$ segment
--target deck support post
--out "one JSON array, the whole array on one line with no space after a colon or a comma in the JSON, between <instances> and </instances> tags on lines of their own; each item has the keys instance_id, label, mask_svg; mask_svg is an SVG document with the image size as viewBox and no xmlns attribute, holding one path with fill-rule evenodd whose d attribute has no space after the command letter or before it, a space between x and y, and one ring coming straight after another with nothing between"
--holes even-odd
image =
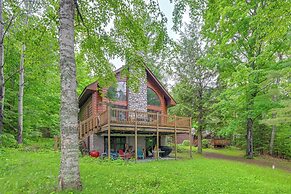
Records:
<instances>
[{"instance_id":1,"label":"deck support post","mask_svg":"<svg viewBox=\"0 0 291 194\"><path fill-rule=\"evenodd\" d=\"M189 129L189 139L190 150L189 153L190 151L189 155L190 153L190 158L192 158L192 142L193 140L191 132L192 128L192 117L190 117L190 119L189 126L190 124Z\"/></svg>"},{"instance_id":2,"label":"deck support post","mask_svg":"<svg viewBox=\"0 0 291 194\"><path fill-rule=\"evenodd\" d=\"M111 136L110 132L110 128L111 114L111 109L109 105L107 110L108 112L108 139L107 137L108 142L106 143L108 143L107 148L108 156L108 160L110 160L111 150L111 146L110 148L111 144L111 141L110 134Z\"/></svg>"},{"instance_id":3,"label":"deck support post","mask_svg":"<svg viewBox=\"0 0 291 194\"><path fill-rule=\"evenodd\" d=\"M157 137L156 144L157 142L156 147L156 159L159 160L159 114L157 111L157 128L156 133Z\"/></svg>"},{"instance_id":4,"label":"deck support post","mask_svg":"<svg viewBox=\"0 0 291 194\"><path fill-rule=\"evenodd\" d=\"M177 160L177 136L176 121L176 114L174 117L174 125L175 129L174 127L174 132L175 146L175 160Z\"/></svg>"},{"instance_id":5,"label":"deck support post","mask_svg":"<svg viewBox=\"0 0 291 194\"><path fill-rule=\"evenodd\" d=\"M135 163L137 160L138 155L137 150L138 149L137 142L137 112L135 109Z\"/></svg>"}]
</instances>

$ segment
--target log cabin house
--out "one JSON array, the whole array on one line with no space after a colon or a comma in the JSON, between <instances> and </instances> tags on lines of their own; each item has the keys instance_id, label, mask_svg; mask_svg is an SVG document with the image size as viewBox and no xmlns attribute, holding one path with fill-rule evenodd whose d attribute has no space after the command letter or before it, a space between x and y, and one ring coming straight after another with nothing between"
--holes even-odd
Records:
<instances>
[{"instance_id":1,"label":"log cabin house","mask_svg":"<svg viewBox=\"0 0 291 194\"><path fill-rule=\"evenodd\" d=\"M145 65L145 70L144 77L140 78L140 87L138 92L133 92L127 85L127 79L121 77L121 72L123 67L115 71L117 80L117 87L102 88L98 88L98 81L96 81L86 87L79 97L79 138L84 141L89 151L96 150L100 153L104 153L109 158L121 149L124 150L126 144L132 147L135 152L135 158L138 159L138 150L143 150L144 158L150 149L157 149L152 151L159 155L159 148L166 145L167 137L171 135L176 146L177 142L177 134L183 133L187 133L191 140L191 118L187 117L180 117L173 115L167 115L167 109L172 106L176 106L176 102L150 70ZM177 156L177 150L175 145L175 159ZM111 100L112 96L115 100Z\"/></svg>"}]
</instances>

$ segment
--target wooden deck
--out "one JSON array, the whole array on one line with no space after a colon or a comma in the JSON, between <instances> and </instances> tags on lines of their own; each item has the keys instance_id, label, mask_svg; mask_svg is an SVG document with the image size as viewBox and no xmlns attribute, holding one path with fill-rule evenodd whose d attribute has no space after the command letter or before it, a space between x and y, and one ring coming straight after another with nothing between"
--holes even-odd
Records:
<instances>
[{"instance_id":1,"label":"wooden deck","mask_svg":"<svg viewBox=\"0 0 291 194\"><path fill-rule=\"evenodd\" d=\"M97 116L93 116L79 123L79 138L95 133L99 133L104 132L109 130L114 131L133 132L136 130L140 133L147 133L156 132L172 134L179 133L190 133L191 127L191 117L180 117L173 115L165 115L157 113L142 112L124 109L107 108L109 109Z\"/></svg>"},{"instance_id":2,"label":"wooden deck","mask_svg":"<svg viewBox=\"0 0 291 194\"><path fill-rule=\"evenodd\" d=\"M79 132L79 139L83 138L95 133L99 133L107 134L108 139L108 143L107 147L109 151L111 144L110 138L112 133L119 133L121 132L134 133L135 139L135 150L137 150L138 140L138 134L145 133L151 134L156 136L156 145L159 145L159 134L170 134L174 135L175 143L175 157L177 160L177 133L189 133L190 148L189 153L191 159L192 157L192 142L191 127L192 125L190 117L180 117L173 115L165 115L157 113L142 112L130 110L122 109L117 109L108 107L106 111L102 112L100 115L91 117L81 122L80 123L78 128ZM135 152L135 160L137 160L137 152ZM108 159L110 159L110 152L108 152ZM158 146L154 146L157 150ZM160 157L156 156L157 160Z\"/></svg>"}]
</instances>

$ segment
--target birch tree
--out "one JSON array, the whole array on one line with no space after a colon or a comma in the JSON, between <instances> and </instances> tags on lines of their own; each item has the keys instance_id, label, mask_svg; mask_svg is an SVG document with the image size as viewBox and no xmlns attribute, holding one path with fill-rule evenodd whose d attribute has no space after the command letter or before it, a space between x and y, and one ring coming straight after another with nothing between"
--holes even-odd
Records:
<instances>
[{"instance_id":1,"label":"birch tree","mask_svg":"<svg viewBox=\"0 0 291 194\"><path fill-rule=\"evenodd\" d=\"M79 168L79 164L78 133L77 129L78 123L78 101L77 94L76 69L74 47L74 21L75 5L73 0L60 0L60 27L59 34L60 56L61 82L61 108L60 112L61 142L61 163L59 179L59 189L63 190L66 189L81 189L81 185Z\"/></svg>"},{"instance_id":2,"label":"birch tree","mask_svg":"<svg viewBox=\"0 0 291 194\"><path fill-rule=\"evenodd\" d=\"M5 92L4 81L4 29L3 12L3 0L0 0L0 144L1 142L1 137L3 130L3 123L4 105L4 96Z\"/></svg>"},{"instance_id":3,"label":"birch tree","mask_svg":"<svg viewBox=\"0 0 291 194\"><path fill-rule=\"evenodd\" d=\"M25 57L26 45L24 40L21 47L21 53L19 71L19 84L18 103L18 139L17 137L18 144L22 144L23 140L23 104L24 86L24 65ZM24 10L25 14L24 16L24 20L23 24L24 28L27 27L28 23L28 11L29 13L28 6L28 2L25 0L24 3Z\"/></svg>"}]
</instances>

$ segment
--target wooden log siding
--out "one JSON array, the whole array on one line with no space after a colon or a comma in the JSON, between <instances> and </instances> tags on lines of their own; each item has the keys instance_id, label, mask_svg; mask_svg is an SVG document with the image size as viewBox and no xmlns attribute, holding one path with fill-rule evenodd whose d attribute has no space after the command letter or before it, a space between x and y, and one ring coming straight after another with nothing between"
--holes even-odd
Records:
<instances>
[{"instance_id":1,"label":"wooden log siding","mask_svg":"<svg viewBox=\"0 0 291 194\"><path fill-rule=\"evenodd\" d=\"M79 137L81 138L85 136L86 134L89 135L94 133L94 129L97 129L98 124L99 125L97 120L96 117L95 117L92 116L87 119L79 123L78 130L79 128Z\"/></svg>"},{"instance_id":2,"label":"wooden log siding","mask_svg":"<svg viewBox=\"0 0 291 194\"><path fill-rule=\"evenodd\" d=\"M153 113L146 112L142 112L131 110L124 109L110 108L110 114L107 110L96 116L92 116L85 120L79 123L79 133L80 138L91 134L100 132L99 129L102 128L104 132L107 130L109 125L113 127L118 127L124 131L134 131L135 126L136 124L138 129L142 128L145 133L148 129L149 133L158 128L159 132L169 132L174 134L176 128L176 133L191 133L191 118L187 117L180 117L173 115L168 115Z\"/></svg>"}]
</instances>

